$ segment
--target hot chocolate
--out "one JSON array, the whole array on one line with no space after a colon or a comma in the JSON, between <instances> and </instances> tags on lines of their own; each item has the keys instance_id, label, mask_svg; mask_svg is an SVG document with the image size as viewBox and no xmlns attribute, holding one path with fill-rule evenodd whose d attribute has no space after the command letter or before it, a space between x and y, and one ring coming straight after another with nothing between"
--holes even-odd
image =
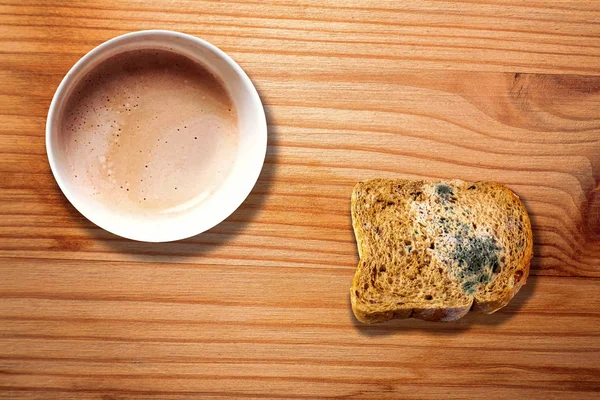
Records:
<instances>
[{"instance_id":1,"label":"hot chocolate","mask_svg":"<svg viewBox=\"0 0 600 400\"><path fill-rule=\"evenodd\" d=\"M130 215L153 216L185 211L210 195L224 181L235 160L239 134L236 109L222 82L201 65L181 55L161 50L135 50L118 55L104 61L85 77L74 90L62 113L60 120L60 139L71 170L70 181L83 189L88 196L114 211Z\"/></svg>"}]
</instances>

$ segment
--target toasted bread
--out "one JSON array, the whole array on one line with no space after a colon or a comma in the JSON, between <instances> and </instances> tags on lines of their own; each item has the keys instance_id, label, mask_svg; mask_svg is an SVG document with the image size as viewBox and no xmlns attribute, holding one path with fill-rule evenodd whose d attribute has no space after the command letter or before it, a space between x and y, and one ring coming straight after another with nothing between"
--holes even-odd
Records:
<instances>
[{"instance_id":1,"label":"toasted bread","mask_svg":"<svg viewBox=\"0 0 600 400\"><path fill-rule=\"evenodd\" d=\"M488 182L443 181L425 180L418 181L374 179L358 183L354 189L351 201L352 222L357 242L360 259L350 290L352 308L357 319L365 323L383 322L390 319L411 317L434 321L451 321L463 317L471 308L487 313L492 313L505 306L525 283L528 276L533 247L531 225L527 212L517 195L501 184Z\"/></svg>"}]
</instances>

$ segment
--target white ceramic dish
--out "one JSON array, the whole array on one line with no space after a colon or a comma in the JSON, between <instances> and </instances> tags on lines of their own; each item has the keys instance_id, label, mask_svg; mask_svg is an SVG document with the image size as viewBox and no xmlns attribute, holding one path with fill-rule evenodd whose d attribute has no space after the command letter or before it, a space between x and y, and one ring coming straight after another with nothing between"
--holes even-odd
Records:
<instances>
[{"instance_id":1,"label":"white ceramic dish","mask_svg":"<svg viewBox=\"0 0 600 400\"><path fill-rule=\"evenodd\" d=\"M225 53L213 45L196 37L178 32L159 30L152 30L129 33L112 39L96 47L80 59L69 71L60 84L51 102L46 123L46 145L49 162L56 181L66 197L81 214L100 227L119 236L135 240L151 242L163 242L184 239L201 233L220 223L239 207L255 185L263 165L267 146L267 126L263 106L255 88L243 69ZM164 218L153 218L141 219L111 212L110 208L91 202L76 185L66 178L67 168L64 152L56 139L60 132L58 128L62 110L72 90L85 75L102 61L121 52L147 48L168 50L181 54L200 63L221 79L237 108L240 136L235 161L230 173L224 180L219 188L206 199L188 212Z\"/></svg>"}]
</instances>

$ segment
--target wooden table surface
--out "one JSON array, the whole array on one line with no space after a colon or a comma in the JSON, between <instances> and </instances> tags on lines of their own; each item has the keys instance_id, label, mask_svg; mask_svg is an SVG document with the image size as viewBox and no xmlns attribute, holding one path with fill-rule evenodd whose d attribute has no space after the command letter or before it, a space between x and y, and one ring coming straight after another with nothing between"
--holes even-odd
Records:
<instances>
[{"instance_id":1,"label":"wooden table surface","mask_svg":"<svg viewBox=\"0 0 600 400\"><path fill-rule=\"evenodd\" d=\"M433 1L292 0L161 1L139 0L56 1L0 0L0 398L43 399L350 398L451 399L486 398L598 399L600 388L600 1L489 0ZM261 177L249 198L230 218L212 230L188 240L166 244L136 243L108 234L87 221L64 199L51 174L45 153L44 128L50 99L64 74L85 53L103 41L126 32L154 28L178 30L206 39L226 51L245 69L257 87L265 105L269 128L269 149ZM520 195L531 214L535 244L531 278L510 305L491 316L472 314L454 323L431 323L407 319L368 327L357 322L350 311L348 291L358 258L350 222L349 199L354 183L368 177L453 178L502 181Z\"/></svg>"}]
</instances>

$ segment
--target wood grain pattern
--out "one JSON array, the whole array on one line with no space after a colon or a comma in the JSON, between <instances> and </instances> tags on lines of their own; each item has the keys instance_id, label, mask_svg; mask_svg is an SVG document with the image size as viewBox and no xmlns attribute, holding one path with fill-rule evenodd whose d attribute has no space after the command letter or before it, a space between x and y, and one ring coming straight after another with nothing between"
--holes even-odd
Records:
<instances>
[{"instance_id":1,"label":"wood grain pattern","mask_svg":"<svg viewBox=\"0 0 600 400\"><path fill-rule=\"evenodd\" d=\"M373 399L392 398L414 399L513 398L574 399L597 398L600 391L600 141L600 3L585 1L500 0L422 1L268 1L42 1L0 0L0 398L36 399L347 398ZM248 200L224 223L204 234L174 244L145 244L123 240L98 229L78 214L62 196L49 170L44 145L45 116L54 91L71 64L97 44L127 31L156 28L179 30L205 38L231 54L253 78L265 105L269 124L269 149L263 173ZM509 306L492 316L472 314L451 325L409 320L365 327L353 319L347 294L358 257L350 223L349 196L356 181L370 177L428 177L502 181L520 195L530 213L534 230L535 254L530 281Z\"/></svg>"}]
</instances>

